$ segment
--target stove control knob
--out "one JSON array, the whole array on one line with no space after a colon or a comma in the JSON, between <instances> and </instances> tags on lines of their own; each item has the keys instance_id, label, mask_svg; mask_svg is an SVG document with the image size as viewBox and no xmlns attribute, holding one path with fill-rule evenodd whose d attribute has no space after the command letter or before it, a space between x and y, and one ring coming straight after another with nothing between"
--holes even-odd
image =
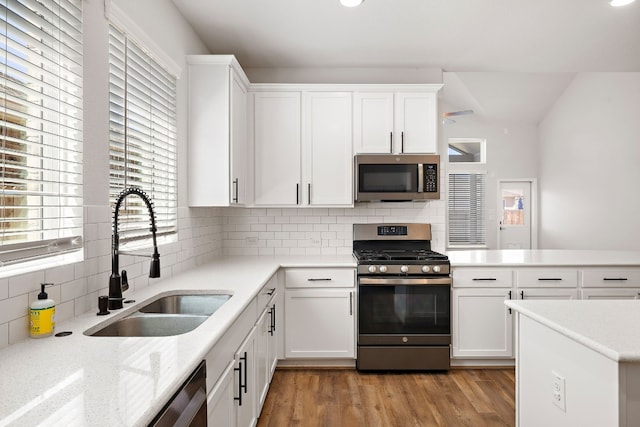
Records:
<instances>
[{"instance_id":1,"label":"stove control knob","mask_svg":"<svg viewBox=\"0 0 640 427\"><path fill-rule=\"evenodd\" d=\"M407 273L409 271L409 267L405 265L404 265L400 267L400 271L403 273Z\"/></svg>"},{"instance_id":2,"label":"stove control knob","mask_svg":"<svg viewBox=\"0 0 640 427\"><path fill-rule=\"evenodd\" d=\"M388 271L387 266L382 265L382 266L379 267L379 271L382 273L386 273Z\"/></svg>"},{"instance_id":3,"label":"stove control knob","mask_svg":"<svg viewBox=\"0 0 640 427\"><path fill-rule=\"evenodd\" d=\"M426 266L422 266L421 271L424 273L429 273L431 270L430 266L424 265Z\"/></svg>"},{"instance_id":4,"label":"stove control knob","mask_svg":"<svg viewBox=\"0 0 640 427\"><path fill-rule=\"evenodd\" d=\"M372 265L368 267L368 271L371 273L375 273L376 271L376 266Z\"/></svg>"},{"instance_id":5,"label":"stove control knob","mask_svg":"<svg viewBox=\"0 0 640 427\"><path fill-rule=\"evenodd\" d=\"M434 266L433 268L433 272L438 273L441 271L441 267L439 266Z\"/></svg>"}]
</instances>

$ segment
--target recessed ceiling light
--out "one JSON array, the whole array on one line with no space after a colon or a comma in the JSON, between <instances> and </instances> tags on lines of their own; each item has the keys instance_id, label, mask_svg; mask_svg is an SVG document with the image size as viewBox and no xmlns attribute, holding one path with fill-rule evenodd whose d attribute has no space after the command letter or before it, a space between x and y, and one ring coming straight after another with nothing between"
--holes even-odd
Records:
<instances>
[{"instance_id":1,"label":"recessed ceiling light","mask_svg":"<svg viewBox=\"0 0 640 427\"><path fill-rule=\"evenodd\" d=\"M609 0L609 3L610 5L615 7L624 6L634 2L636 0Z\"/></svg>"},{"instance_id":2,"label":"recessed ceiling light","mask_svg":"<svg viewBox=\"0 0 640 427\"><path fill-rule=\"evenodd\" d=\"M343 6L348 7L355 7L361 4L365 0L340 0L340 2ZM618 1L620 0L616 0Z\"/></svg>"}]
</instances>

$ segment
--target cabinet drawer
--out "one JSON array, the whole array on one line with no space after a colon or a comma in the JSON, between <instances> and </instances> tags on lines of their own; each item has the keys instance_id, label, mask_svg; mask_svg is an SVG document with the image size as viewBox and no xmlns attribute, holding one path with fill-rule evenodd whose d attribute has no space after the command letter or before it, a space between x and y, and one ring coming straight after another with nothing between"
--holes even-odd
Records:
<instances>
[{"instance_id":1,"label":"cabinet drawer","mask_svg":"<svg viewBox=\"0 0 640 427\"><path fill-rule=\"evenodd\" d=\"M320 287L324 288L331 287L354 287L355 281L355 269L349 268L339 269L317 268L303 268L299 269L295 268L285 270L285 284L287 288L313 288Z\"/></svg>"},{"instance_id":2,"label":"cabinet drawer","mask_svg":"<svg viewBox=\"0 0 640 427\"><path fill-rule=\"evenodd\" d=\"M578 269L570 269L558 268L554 269L542 268L529 268L527 269L520 269L516 270L516 280L517 286L522 287L576 287L578 284Z\"/></svg>"},{"instance_id":3,"label":"cabinet drawer","mask_svg":"<svg viewBox=\"0 0 640 427\"><path fill-rule=\"evenodd\" d=\"M614 287L618 288L623 287L640 287L640 269L585 269L583 272L583 278L582 287Z\"/></svg>"},{"instance_id":4,"label":"cabinet drawer","mask_svg":"<svg viewBox=\"0 0 640 427\"><path fill-rule=\"evenodd\" d=\"M498 287L511 287L513 282L512 277L512 270L508 269L462 269L454 268L452 278L454 288L465 287L481 287L485 288Z\"/></svg>"}]
</instances>

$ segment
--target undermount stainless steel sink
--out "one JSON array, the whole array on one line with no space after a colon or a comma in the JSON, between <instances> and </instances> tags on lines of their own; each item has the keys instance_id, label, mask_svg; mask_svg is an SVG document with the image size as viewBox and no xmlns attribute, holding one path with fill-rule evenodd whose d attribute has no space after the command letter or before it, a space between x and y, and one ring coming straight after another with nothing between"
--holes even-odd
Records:
<instances>
[{"instance_id":1,"label":"undermount stainless steel sink","mask_svg":"<svg viewBox=\"0 0 640 427\"><path fill-rule=\"evenodd\" d=\"M138 310L125 317L108 324L94 332L90 332L93 328L85 331L85 335L107 337L157 337L179 335L192 331L205 321L227 301L231 298L231 294L178 294L161 297L144 305Z\"/></svg>"},{"instance_id":2,"label":"undermount stainless steel sink","mask_svg":"<svg viewBox=\"0 0 640 427\"><path fill-rule=\"evenodd\" d=\"M191 331L207 320L208 316L178 315L139 315L136 313L116 321L91 334L91 336L124 337L153 337L170 336L183 334Z\"/></svg>"},{"instance_id":3,"label":"undermount stainless steel sink","mask_svg":"<svg viewBox=\"0 0 640 427\"><path fill-rule=\"evenodd\" d=\"M145 313L185 314L190 315L201 315L210 316L222 306L232 295L226 294L197 294L181 295L171 295L163 297L148 304L139 309L140 312Z\"/></svg>"}]
</instances>

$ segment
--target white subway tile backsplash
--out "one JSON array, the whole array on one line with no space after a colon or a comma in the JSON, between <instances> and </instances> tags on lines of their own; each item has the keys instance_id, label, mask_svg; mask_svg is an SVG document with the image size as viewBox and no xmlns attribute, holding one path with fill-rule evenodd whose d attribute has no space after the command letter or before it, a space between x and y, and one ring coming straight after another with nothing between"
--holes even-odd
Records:
<instances>
[{"instance_id":1,"label":"white subway tile backsplash","mask_svg":"<svg viewBox=\"0 0 640 427\"><path fill-rule=\"evenodd\" d=\"M350 254L352 250L352 228L354 223L397 222L423 222L432 224L432 246L435 250L444 251L445 223L445 204L441 201L407 203L379 203L359 204L352 208L178 208L179 224L178 241L160 246L163 279L213 259L217 255L273 255ZM28 307L39 291L39 284L47 280L56 284L46 292L59 304L56 309L58 322L97 308L97 295L107 295L109 277L111 270L111 212L108 206L86 206L84 228L85 260L80 263L0 280L0 348L28 337ZM144 257L121 256L120 266L127 269L131 289L138 289L152 285L157 279L148 279L149 258Z\"/></svg>"}]
</instances>

